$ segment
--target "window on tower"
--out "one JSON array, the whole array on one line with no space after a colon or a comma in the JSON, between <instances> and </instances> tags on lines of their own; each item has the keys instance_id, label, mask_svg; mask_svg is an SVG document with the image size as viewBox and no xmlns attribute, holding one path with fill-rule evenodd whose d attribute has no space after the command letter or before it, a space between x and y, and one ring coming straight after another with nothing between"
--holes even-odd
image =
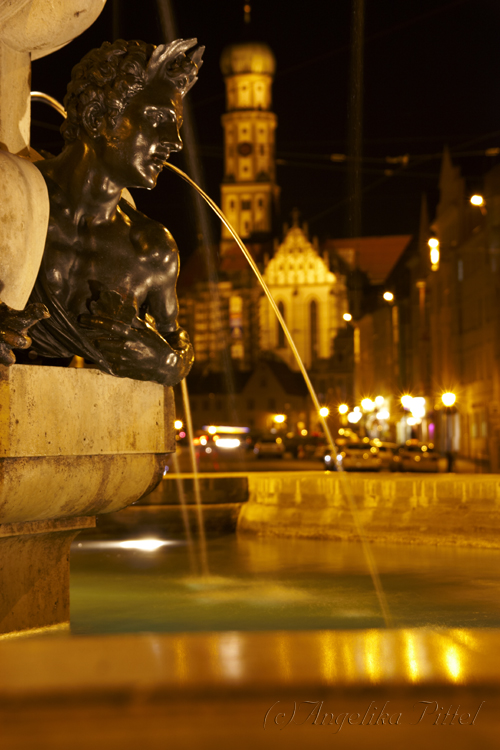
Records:
<instances>
[{"instance_id":1,"label":"window on tower","mask_svg":"<svg viewBox=\"0 0 500 750\"><path fill-rule=\"evenodd\" d=\"M260 146L260 154L263 155L265 154L265 147L262 143Z\"/></svg>"},{"instance_id":2,"label":"window on tower","mask_svg":"<svg viewBox=\"0 0 500 750\"><path fill-rule=\"evenodd\" d=\"M242 200L241 206L242 210L251 210L251 201L249 200Z\"/></svg>"}]
</instances>

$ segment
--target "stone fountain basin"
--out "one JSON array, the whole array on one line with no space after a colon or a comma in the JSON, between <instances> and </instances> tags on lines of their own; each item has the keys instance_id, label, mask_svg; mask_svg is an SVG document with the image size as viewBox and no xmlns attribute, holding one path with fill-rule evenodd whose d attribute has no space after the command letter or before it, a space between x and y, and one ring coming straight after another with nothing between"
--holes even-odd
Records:
<instances>
[{"instance_id":1,"label":"stone fountain basin","mask_svg":"<svg viewBox=\"0 0 500 750\"><path fill-rule=\"evenodd\" d=\"M156 384L112 377L93 369L23 366L15 365L9 368L0 367L0 633L59 624L69 620L69 547L79 530L95 526L95 515L120 510L153 489L161 478L167 455L175 449L173 422L175 418L172 389Z\"/></svg>"}]
</instances>

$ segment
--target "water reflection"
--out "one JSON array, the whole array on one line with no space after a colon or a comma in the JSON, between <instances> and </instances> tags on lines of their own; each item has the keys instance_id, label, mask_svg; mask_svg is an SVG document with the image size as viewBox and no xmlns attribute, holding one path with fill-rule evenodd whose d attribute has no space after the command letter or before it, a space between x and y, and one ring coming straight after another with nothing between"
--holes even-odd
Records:
<instances>
[{"instance_id":1,"label":"water reflection","mask_svg":"<svg viewBox=\"0 0 500 750\"><path fill-rule=\"evenodd\" d=\"M383 624L377 600L358 544L315 540L261 539L229 536L207 540L212 569L209 576L193 576L187 544L176 539L126 540L133 543L123 547L123 540L81 541L73 546L71 585L71 626L74 633L285 630L325 630L381 628ZM500 603L495 596L499 554L493 551L373 545L373 551L399 625L404 628L417 626L454 627L455 638L439 644L439 653L447 655L442 667L448 678L460 679L460 653L473 647L470 634L466 643L462 627L500 626ZM388 659L376 632L357 654L336 652L348 671L348 660L353 658L352 671L364 670L376 681L378 664ZM416 683L425 677L426 665L434 656L418 652L419 643L409 632L398 645L409 678ZM322 646L327 671L335 670L324 642ZM137 546L146 541L160 542L162 546L146 551Z\"/></svg>"}]
</instances>

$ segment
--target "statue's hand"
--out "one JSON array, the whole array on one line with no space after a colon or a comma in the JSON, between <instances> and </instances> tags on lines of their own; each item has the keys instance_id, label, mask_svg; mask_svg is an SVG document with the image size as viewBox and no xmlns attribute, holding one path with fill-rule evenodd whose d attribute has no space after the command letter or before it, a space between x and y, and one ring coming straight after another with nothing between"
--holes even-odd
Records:
<instances>
[{"instance_id":1,"label":"statue's hand","mask_svg":"<svg viewBox=\"0 0 500 750\"><path fill-rule=\"evenodd\" d=\"M80 325L88 330L88 335L110 364L115 375L134 379L154 381L166 385L175 385L189 373L194 359L193 349L186 332L180 328L163 338L155 328L138 318L134 319L132 325L103 315L84 315L79 318Z\"/></svg>"},{"instance_id":2,"label":"statue's hand","mask_svg":"<svg viewBox=\"0 0 500 750\"><path fill-rule=\"evenodd\" d=\"M9 366L15 363L16 359L12 349L28 349L31 345L31 339L27 333L30 327L42 319L51 317L45 305L38 303L33 303L29 305L22 311L14 310L9 307L0 301L0 364Z\"/></svg>"}]
</instances>

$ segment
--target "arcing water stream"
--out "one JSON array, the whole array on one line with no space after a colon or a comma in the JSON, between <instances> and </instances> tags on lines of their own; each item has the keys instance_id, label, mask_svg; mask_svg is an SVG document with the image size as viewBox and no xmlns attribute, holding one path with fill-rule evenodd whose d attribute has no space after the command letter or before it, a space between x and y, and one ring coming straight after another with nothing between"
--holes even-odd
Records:
<instances>
[{"instance_id":1,"label":"arcing water stream","mask_svg":"<svg viewBox=\"0 0 500 750\"><path fill-rule=\"evenodd\" d=\"M309 392L333 455L338 453L326 420L321 414L321 407L318 398L292 336L266 283L250 253L219 207L215 203L190 177L181 170L170 163L164 165L177 174L195 189L204 199L227 228L240 248L257 278L275 313L306 383ZM386 626L390 627L392 622L387 602L370 546L364 533L352 492L344 473L341 471L343 478L343 487L363 550L364 554L379 602Z\"/></svg>"}]
</instances>

